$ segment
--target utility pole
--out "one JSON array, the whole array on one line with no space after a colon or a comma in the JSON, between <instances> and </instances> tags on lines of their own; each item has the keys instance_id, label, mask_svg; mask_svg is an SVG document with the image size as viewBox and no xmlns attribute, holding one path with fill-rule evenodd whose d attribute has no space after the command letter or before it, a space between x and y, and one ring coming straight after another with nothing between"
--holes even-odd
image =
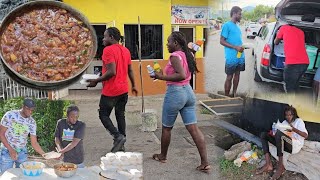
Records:
<instances>
[{"instance_id":1,"label":"utility pole","mask_svg":"<svg viewBox=\"0 0 320 180\"><path fill-rule=\"evenodd\" d=\"M224 0L222 0L222 21L224 19L224 15L223 4Z\"/></svg>"}]
</instances>

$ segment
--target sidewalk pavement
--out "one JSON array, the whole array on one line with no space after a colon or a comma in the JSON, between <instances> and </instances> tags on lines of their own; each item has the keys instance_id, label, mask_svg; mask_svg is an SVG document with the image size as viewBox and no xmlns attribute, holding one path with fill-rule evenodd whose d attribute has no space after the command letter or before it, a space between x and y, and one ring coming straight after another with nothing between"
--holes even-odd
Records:
<instances>
[{"instance_id":1,"label":"sidewalk pavement","mask_svg":"<svg viewBox=\"0 0 320 180\"><path fill-rule=\"evenodd\" d=\"M157 110L158 114L158 129L154 132L143 132L139 129L141 125L141 97L130 97L126 109L127 134L126 151L131 152L141 152L144 156L144 179L151 180L174 180L182 179L186 180L190 179L205 180L221 179L219 172L219 160L223 155L224 150L214 144L219 141L224 142L221 138L228 135L227 132L213 125L213 122L216 117L215 115L205 114L201 113L200 104L197 109L198 125L204 134L207 142L207 149L209 162L212 167L212 173L209 175L198 171L195 169L200 163L200 157L196 147L193 142L191 137L185 128L179 115L172 131L171 142L168 153L167 163L162 163L155 161L151 158L154 153L160 153L161 118L163 95L149 96L145 97L145 109L149 108ZM85 163L87 166L100 165L100 157L105 155L112 147L113 140L110 134L105 130L100 121L97 112L100 96L100 91L94 90L83 91L79 90L70 91L70 95L62 99L67 99L74 100L76 105L80 107L80 120L84 121L87 125L86 134L84 141L85 151ZM208 95L197 95L198 100L208 99ZM114 111L111 118L115 124Z\"/></svg>"}]
</instances>

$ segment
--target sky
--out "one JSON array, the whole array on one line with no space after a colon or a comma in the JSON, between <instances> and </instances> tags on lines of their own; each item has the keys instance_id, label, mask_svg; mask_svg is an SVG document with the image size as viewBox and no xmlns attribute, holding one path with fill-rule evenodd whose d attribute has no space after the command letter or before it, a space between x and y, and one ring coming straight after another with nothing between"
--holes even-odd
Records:
<instances>
[{"instance_id":1,"label":"sky","mask_svg":"<svg viewBox=\"0 0 320 180\"><path fill-rule=\"evenodd\" d=\"M224 9L231 9L232 6L238 6L242 8L248 6L255 6L260 4L264 5L273 6L275 7L280 1L281 0L223 0L224 2ZM222 7L222 3L217 3L220 5L217 5L221 8ZM212 0L216 2L218 2L214 0Z\"/></svg>"}]
</instances>

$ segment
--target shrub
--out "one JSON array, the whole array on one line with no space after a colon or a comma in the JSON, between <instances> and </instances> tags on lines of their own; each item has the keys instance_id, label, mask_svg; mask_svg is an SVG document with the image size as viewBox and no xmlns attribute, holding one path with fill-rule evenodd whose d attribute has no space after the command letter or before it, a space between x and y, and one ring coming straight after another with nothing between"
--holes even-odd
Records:
<instances>
[{"instance_id":1,"label":"shrub","mask_svg":"<svg viewBox=\"0 0 320 180\"><path fill-rule=\"evenodd\" d=\"M37 106L33 113L32 117L34 118L37 124L37 135L38 141L43 150L46 152L53 150L55 146L54 139L54 133L56 125L57 120L62 119L60 118L66 117L66 107L72 103L71 101L61 100L46 100L34 99ZM4 114L8 111L21 108L23 103L23 97L18 97L20 98L15 98L3 101L0 102L0 113L1 119ZM29 154L36 154L30 143L30 139L29 138L27 146Z\"/></svg>"}]
</instances>

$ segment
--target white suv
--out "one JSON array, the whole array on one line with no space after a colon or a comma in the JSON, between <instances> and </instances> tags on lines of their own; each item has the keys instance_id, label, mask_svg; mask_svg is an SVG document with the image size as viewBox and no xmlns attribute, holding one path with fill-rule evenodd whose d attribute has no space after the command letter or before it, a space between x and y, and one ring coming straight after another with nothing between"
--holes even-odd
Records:
<instances>
[{"instance_id":1,"label":"white suv","mask_svg":"<svg viewBox=\"0 0 320 180\"><path fill-rule=\"evenodd\" d=\"M246 32L246 37L249 38L253 38L257 35L259 31L262 26L258 23L250 23L246 29L245 28Z\"/></svg>"},{"instance_id":2,"label":"white suv","mask_svg":"<svg viewBox=\"0 0 320 180\"><path fill-rule=\"evenodd\" d=\"M254 73L255 71L254 80L257 81L274 82L283 84L283 64L279 63L279 58L284 60L285 56L283 49L283 42L276 46L274 44L274 40L279 29L282 25L290 23L304 31L306 46L313 47L316 49L316 56L309 56L310 64L307 71L300 80L300 86L312 87L313 77L320 63L319 49L315 48L320 46L320 0L306 0L302 1L294 0L282 0L276 7L276 17L278 21L274 23L270 23L262 27L255 39L254 48L252 52L254 56L255 60Z\"/></svg>"}]
</instances>

